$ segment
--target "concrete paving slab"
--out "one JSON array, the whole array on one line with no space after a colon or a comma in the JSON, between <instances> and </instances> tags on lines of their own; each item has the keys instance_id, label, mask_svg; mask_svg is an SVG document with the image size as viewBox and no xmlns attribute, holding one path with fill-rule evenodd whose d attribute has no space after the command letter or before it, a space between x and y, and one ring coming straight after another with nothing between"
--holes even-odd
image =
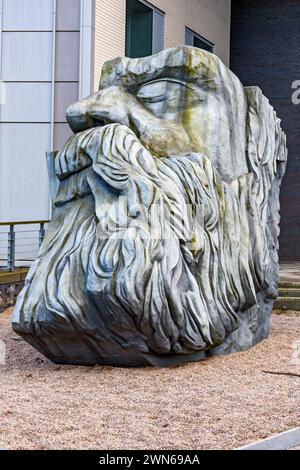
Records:
<instances>
[{"instance_id":1,"label":"concrete paving slab","mask_svg":"<svg viewBox=\"0 0 300 470\"><path fill-rule=\"evenodd\" d=\"M293 263L280 263L279 272L279 282L289 283L293 284L298 283L300 282L300 262L295 262Z\"/></svg>"},{"instance_id":2,"label":"concrete paving slab","mask_svg":"<svg viewBox=\"0 0 300 470\"><path fill-rule=\"evenodd\" d=\"M293 449L295 451L298 446L300 449L300 427L292 429L263 440L257 441L253 443L240 447L234 450L289 450Z\"/></svg>"}]
</instances>

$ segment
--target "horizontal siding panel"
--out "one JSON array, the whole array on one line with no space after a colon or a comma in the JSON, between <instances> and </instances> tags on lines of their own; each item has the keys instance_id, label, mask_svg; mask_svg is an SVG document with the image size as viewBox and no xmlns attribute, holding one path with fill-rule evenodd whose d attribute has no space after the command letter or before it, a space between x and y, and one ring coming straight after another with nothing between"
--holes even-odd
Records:
<instances>
[{"instance_id":1,"label":"horizontal siding panel","mask_svg":"<svg viewBox=\"0 0 300 470\"><path fill-rule=\"evenodd\" d=\"M3 0L3 31L10 31L51 31L53 22L52 11L53 13L53 0Z\"/></svg>"},{"instance_id":2,"label":"horizontal siding panel","mask_svg":"<svg viewBox=\"0 0 300 470\"><path fill-rule=\"evenodd\" d=\"M1 106L1 122L50 122L51 118L51 83L6 83L6 101L5 105Z\"/></svg>"},{"instance_id":3,"label":"horizontal siding panel","mask_svg":"<svg viewBox=\"0 0 300 470\"><path fill-rule=\"evenodd\" d=\"M2 81L50 81L52 74L52 32L3 32L2 37Z\"/></svg>"},{"instance_id":4,"label":"horizontal siding panel","mask_svg":"<svg viewBox=\"0 0 300 470\"><path fill-rule=\"evenodd\" d=\"M45 151L50 148L50 124L9 124L1 123L0 130L0 153L2 157L0 160L0 220L28 220L47 219L49 214L49 201L47 168L46 164Z\"/></svg>"}]
</instances>

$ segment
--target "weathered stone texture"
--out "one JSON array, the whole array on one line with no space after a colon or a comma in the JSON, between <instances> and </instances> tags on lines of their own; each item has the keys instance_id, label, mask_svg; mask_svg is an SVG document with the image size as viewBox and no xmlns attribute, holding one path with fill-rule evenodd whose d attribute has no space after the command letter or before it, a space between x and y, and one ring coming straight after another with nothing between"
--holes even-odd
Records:
<instances>
[{"instance_id":1,"label":"weathered stone texture","mask_svg":"<svg viewBox=\"0 0 300 470\"><path fill-rule=\"evenodd\" d=\"M53 207L53 217L38 258L31 268L13 314L13 329L55 362L79 364L146 365L165 365L200 359L212 354L222 354L249 348L268 335L269 321L278 280L279 191L287 159L286 140L275 112L258 87L245 89L237 77L214 55L196 48L180 46L150 57L135 59L118 58L104 65L98 92L68 108L67 118L74 134L58 153L48 154Z\"/></svg>"}]
</instances>

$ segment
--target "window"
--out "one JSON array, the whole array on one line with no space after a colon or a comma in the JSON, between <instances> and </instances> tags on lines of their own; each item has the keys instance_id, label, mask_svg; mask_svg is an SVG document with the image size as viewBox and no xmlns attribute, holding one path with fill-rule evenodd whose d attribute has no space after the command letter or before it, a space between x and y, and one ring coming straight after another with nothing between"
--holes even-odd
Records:
<instances>
[{"instance_id":1,"label":"window","mask_svg":"<svg viewBox=\"0 0 300 470\"><path fill-rule=\"evenodd\" d=\"M164 14L143 0L126 0L126 56L133 58L142 57L157 53L164 48Z\"/></svg>"},{"instance_id":2,"label":"window","mask_svg":"<svg viewBox=\"0 0 300 470\"><path fill-rule=\"evenodd\" d=\"M186 45L188 45L196 47L212 52L214 51L214 44L204 38L191 30L187 28L186 29Z\"/></svg>"}]
</instances>

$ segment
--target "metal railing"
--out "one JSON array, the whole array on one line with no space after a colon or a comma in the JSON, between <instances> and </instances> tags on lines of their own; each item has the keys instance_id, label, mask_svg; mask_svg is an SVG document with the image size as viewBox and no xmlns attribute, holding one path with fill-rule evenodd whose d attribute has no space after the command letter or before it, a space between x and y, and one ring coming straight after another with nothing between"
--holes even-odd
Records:
<instances>
[{"instance_id":1,"label":"metal railing","mask_svg":"<svg viewBox=\"0 0 300 470\"><path fill-rule=\"evenodd\" d=\"M49 220L35 220L37 221L0 222L0 270L14 271L15 267L28 266L37 257L38 251L45 236L46 226L49 222ZM4 227L8 227L5 231Z\"/></svg>"}]
</instances>

